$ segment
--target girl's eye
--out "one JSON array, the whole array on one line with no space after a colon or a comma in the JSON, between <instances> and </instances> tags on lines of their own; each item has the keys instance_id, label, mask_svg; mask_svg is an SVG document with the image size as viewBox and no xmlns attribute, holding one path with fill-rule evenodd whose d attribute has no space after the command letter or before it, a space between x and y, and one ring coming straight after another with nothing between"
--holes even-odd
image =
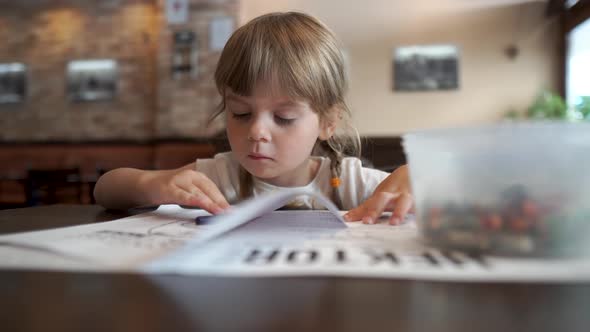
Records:
<instances>
[{"instance_id":1,"label":"girl's eye","mask_svg":"<svg viewBox=\"0 0 590 332\"><path fill-rule=\"evenodd\" d=\"M292 118L282 118L284 117L275 116L275 121L278 125L283 126L287 126L293 123L296 119Z\"/></svg>"},{"instance_id":2,"label":"girl's eye","mask_svg":"<svg viewBox=\"0 0 590 332\"><path fill-rule=\"evenodd\" d=\"M251 114L252 113L233 113L232 111L232 117L238 120L240 120L244 121L248 120Z\"/></svg>"}]
</instances>

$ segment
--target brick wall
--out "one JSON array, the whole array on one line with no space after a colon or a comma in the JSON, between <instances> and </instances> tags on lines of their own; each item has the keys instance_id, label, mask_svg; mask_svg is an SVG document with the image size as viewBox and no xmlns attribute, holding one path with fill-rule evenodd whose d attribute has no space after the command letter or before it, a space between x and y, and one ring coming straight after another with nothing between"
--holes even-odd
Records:
<instances>
[{"instance_id":1,"label":"brick wall","mask_svg":"<svg viewBox=\"0 0 590 332\"><path fill-rule=\"evenodd\" d=\"M221 51L209 50L209 27L212 19L216 17L233 17L234 27L237 27L238 5L238 0L204 0L198 1L192 0L190 6L189 23L180 25L163 25L158 44L159 74L159 100L157 118L157 137L206 137L217 133L224 128L222 118L209 125L207 120L220 101L214 82L214 72ZM172 40L175 32L188 30L195 32L198 48L198 70L196 78L191 78L189 74L174 80L170 73L173 45ZM164 8L160 8L160 12L164 13ZM164 2L160 1L162 7Z\"/></svg>"},{"instance_id":2,"label":"brick wall","mask_svg":"<svg viewBox=\"0 0 590 332\"><path fill-rule=\"evenodd\" d=\"M165 0L112 0L10 1L0 0L0 63L21 62L28 66L28 91L26 101L16 104L0 104L0 141L77 141L127 139L141 140L162 137L202 137L220 130L221 123L204 130L205 119L218 102L212 76L220 52L208 52L208 22L212 17L220 15L237 17L237 0L190 0L190 24L170 26L165 21ZM66 95L66 66L70 60L105 58L117 60L119 66L118 93L114 100L91 102L70 102ZM180 30L194 30L200 43L199 75L196 79L188 78L173 80L169 74L173 31Z\"/></svg>"}]
</instances>

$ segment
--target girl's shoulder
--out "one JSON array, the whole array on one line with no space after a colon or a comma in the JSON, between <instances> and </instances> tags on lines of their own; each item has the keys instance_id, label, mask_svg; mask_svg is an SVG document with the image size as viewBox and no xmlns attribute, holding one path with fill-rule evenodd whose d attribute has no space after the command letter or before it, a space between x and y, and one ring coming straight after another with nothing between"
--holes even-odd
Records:
<instances>
[{"instance_id":1,"label":"girl's shoulder","mask_svg":"<svg viewBox=\"0 0 590 332\"><path fill-rule=\"evenodd\" d=\"M361 159L354 157L347 157L342 159L340 179L340 185L338 191L340 199L341 208L346 210L351 209L359 205L373 194L376 188L389 174L383 171L363 166Z\"/></svg>"},{"instance_id":2,"label":"girl's shoulder","mask_svg":"<svg viewBox=\"0 0 590 332\"><path fill-rule=\"evenodd\" d=\"M366 180L368 178L374 178L380 181L390 174L386 172L378 169L373 168L368 165L363 165L362 160L356 157L345 157L342 161L342 177L345 178L347 177Z\"/></svg>"},{"instance_id":3,"label":"girl's shoulder","mask_svg":"<svg viewBox=\"0 0 590 332\"><path fill-rule=\"evenodd\" d=\"M344 172L345 170L352 171L362 171L363 168L368 168L363 165L363 164L362 160L356 157L346 157L342 159L342 171Z\"/></svg>"},{"instance_id":4,"label":"girl's shoulder","mask_svg":"<svg viewBox=\"0 0 590 332\"><path fill-rule=\"evenodd\" d=\"M199 159L196 160L196 170L204 174L215 184L230 203L234 203L237 201L239 184L239 164L231 152L225 152L217 154L211 158Z\"/></svg>"},{"instance_id":5,"label":"girl's shoulder","mask_svg":"<svg viewBox=\"0 0 590 332\"><path fill-rule=\"evenodd\" d=\"M209 158L197 158L196 160L199 164L199 162L220 163L235 163L237 162L234 157L232 152L230 151L226 151L228 152L223 152L215 154L213 157Z\"/></svg>"},{"instance_id":6,"label":"girl's shoulder","mask_svg":"<svg viewBox=\"0 0 590 332\"><path fill-rule=\"evenodd\" d=\"M226 151L228 152L223 152L215 154L213 158L213 159L218 161L219 162L233 163L237 163L237 161L234 156L232 151Z\"/></svg>"},{"instance_id":7,"label":"girl's shoulder","mask_svg":"<svg viewBox=\"0 0 590 332\"><path fill-rule=\"evenodd\" d=\"M215 172L232 173L238 170L239 165L232 152L230 151L216 154L211 158L198 158L196 161L196 170L207 173L211 172Z\"/></svg>"},{"instance_id":8,"label":"girl's shoulder","mask_svg":"<svg viewBox=\"0 0 590 332\"><path fill-rule=\"evenodd\" d=\"M370 165L364 165L362 160L357 157L348 156L343 158L341 162L341 166L342 172L362 172L364 169L370 172L374 172L385 173L385 172L374 168ZM331 161L330 158L323 156L314 156L313 158L320 161L320 168L327 168L329 169Z\"/></svg>"},{"instance_id":9,"label":"girl's shoulder","mask_svg":"<svg viewBox=\"0 0 590 332\"><path fill-rule=\"evenodd\" d=\"M351 181L356 182L360 180L371 179L382 180L390 174L388 173L368 166L363 164L362 160L356 157L344 157L341 162L341 180L346 181ZM330 158L321 156L322 157L314 157L321 162L318 171L318 177L332 177L330 167L331 162Z\"/></svg>"}]
</instances>

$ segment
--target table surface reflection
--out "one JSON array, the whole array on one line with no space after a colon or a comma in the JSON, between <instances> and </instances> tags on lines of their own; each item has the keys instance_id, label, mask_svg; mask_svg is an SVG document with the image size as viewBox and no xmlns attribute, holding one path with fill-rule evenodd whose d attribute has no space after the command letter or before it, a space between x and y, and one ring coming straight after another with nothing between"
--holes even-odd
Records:
<instances>
[{"instance_id":1,"label":"table surface reflection","mask_svg":"<svg viewBox=\"0 0 590 332\"><path fill-rule=\"evenodd\" d=\"M13 270L0 270L0 329L4 331L171 331L215 330L230 331L525 331L587 331L590 327L590 283L559 284L551 283L478 283L324 277L271 278L267 277L221 277L88 273ZM106 221L148 211L144 209L119 212L109 211L94 205L54 205L0 211L0 234L45 229Z\"/></svg>"}]
</instances>

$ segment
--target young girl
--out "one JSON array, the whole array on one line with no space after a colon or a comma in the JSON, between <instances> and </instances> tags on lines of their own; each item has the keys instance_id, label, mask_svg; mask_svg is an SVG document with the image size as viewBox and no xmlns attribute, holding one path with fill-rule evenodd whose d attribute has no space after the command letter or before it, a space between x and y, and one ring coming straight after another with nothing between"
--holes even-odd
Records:
<instances>
[{"instance_id":1,"label":"young girl","mask_svg":"<svg viewBox=\"0 0 590 332\"><path fill-rule=\"evenodd\" d=\"M384 210L394 211L389 223L398 224L413 205L407 167L403 165L391 174L377 170L362 167L359 158L344 157L345 154L359 153L359 134L350 127L350 111L344 100L347 84L342 56L333 33L319 21L305 14L289 12L269 14L256 18L240 28L231 36L221 54L215 74L216 84L222 98L220 106L212 118L224 113L231 152L218 154L212 159L202 159L178 169L151 171L123 168L108 172L99 179L94 192L97 202L107 208L125 208L173 203L200 207L214 214L222 212L234 203L251 196L285 187L309 187L329 197L343 210L350 210L344 217L349 220L361 220L366 223L374 223ZM308 197L301 197L290 203L291 207L313 209L323 208ZM323 152L326 157L312 156L312 152Z\"/></svg>"}]
</instances>

